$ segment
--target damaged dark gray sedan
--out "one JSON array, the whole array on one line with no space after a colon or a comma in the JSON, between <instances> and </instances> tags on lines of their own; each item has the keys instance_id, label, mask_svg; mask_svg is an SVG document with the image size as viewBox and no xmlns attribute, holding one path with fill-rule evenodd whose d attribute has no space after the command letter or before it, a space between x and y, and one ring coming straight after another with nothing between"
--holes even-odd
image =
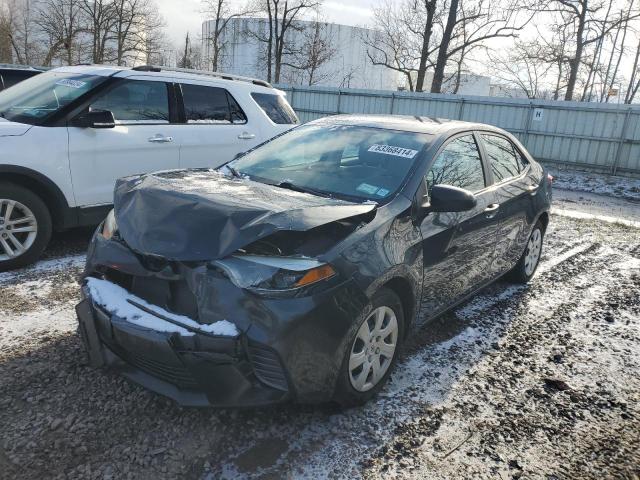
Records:
<instances>
[{"instance_id":1,"label":"damaged dark gray sedan","mask_svg":"<svg viewBox=\"0 0 640 480\"><path fill-rule=\"evenodd\" d=\"M513 280L525 283L534 275L541 253L551 199L551 178L512 135L487 125L414 117L338 116L311 122L276 138L216 170L165 171L121 180L116 184L114 209L96 232L89 249L83 284L83 300L77 307L81 334L93 366L110 366L135 381L184 405L249 406L285 401L318 402L333 400L345 405L361 403L376 393L388 378L408 332L464 300L489 283L508 273Z\"/></svg>"}]
</instances>

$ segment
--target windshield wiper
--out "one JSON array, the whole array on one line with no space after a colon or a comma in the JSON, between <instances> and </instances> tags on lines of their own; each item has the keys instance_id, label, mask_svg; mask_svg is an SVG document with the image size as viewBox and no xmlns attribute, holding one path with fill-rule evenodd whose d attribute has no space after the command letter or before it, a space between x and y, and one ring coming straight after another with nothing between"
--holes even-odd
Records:
<instances>
[{"instance_id":1,"label":"windshield wiper","mask_svg":"<svg viewBox=\"0 0 640 480\"><path fill-rule=\"evenodd\" d=\"M284 181L275 185L278 187L288 189L294 191L305 193L313 194L314 195L323 197L332 198L332 194L324 191L312 189L313 188L299 186L287 181Z\"/></svg>"},{"instance_id":2,"label":"windshield wiper","mask_svg":"<svg viewBox=\"0 0 640 480\"><path fill-rule=\"evenodd\" d=\"M223 166L226 167L232 175L233 176L237 178L243 178L243 176L233 167L229 164L227 164Z\"/></svg>"}]
</instances>

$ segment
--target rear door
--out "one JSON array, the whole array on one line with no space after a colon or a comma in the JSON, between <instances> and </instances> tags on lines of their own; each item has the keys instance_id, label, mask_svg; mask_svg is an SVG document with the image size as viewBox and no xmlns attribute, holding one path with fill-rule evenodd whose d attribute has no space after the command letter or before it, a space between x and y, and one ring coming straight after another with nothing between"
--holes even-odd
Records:
<instances>
[{"instance_id":1,"label":"rear door","mask_svg":"<svg viewBox=\"0 0 640 480\"><path fill-rule=\"evenodd\" d=\"M537 191L538 185L527 175L530 169L527 161L508 138L496 133L480 132L480 137L487 162L490 166L493 179L496 198L496 202L499 206L496 217L499 221L498 234L495 255L491 268L494 275L506 272L513 267L523 253L532 226L531 222L535 215L534 202L534 196Z\"/></svg>"},{"instance_id":2,"label":"rear door","mask_svg":"<svg viewBox=\"0 0 640 480\"><path fill-rule=\"evenodd\" d=\"M170 85L162 81L138 80L126 79L118 82L112 87L98 95L91 103L89 109L108 110L113 113L116 121L116 127L111 129L100 129L68 127L70 165L77 205L84 206L112 203L115 182L118 178L135 174L167 169L179 168L179 148L170 124L169 91Z\"/></svg>"},{"instance_id":3,"label":"rear door","mask_svg":"<svg viewBox=\"0 0 640 480\"><path fill-rule=\"evenodd\" d=\"M421 228L423 240L424 275L423 302L429 313L434 314L450 306L463 297L491 279L489 268L492 260L496 240L498 223L495 217L495 198L493 190L488 188L490 181L481 158L477 137L469 132L454 137L448 141L438 154L425 179L428 193L435 184L446 184L466 189L474 193L477 201L477 206L470 211L453 213L431 213L422 221Z\"/></svg>"},{"instance_id":4,"label":"rear door","mask_svg":"<svg viewBox=\"0 0 640 480\"><path fill-rule=\"evenodd\" d=\"M183 82L178 86L182 96L184 109L183 113L185 123L176 127L177 135L180 139L180 167L209 167L214 168L233 159L237 154L249 150L262 141L256 119L249 119L234 97L227 89L217 86Z\"/></svg>"}]
</instances>

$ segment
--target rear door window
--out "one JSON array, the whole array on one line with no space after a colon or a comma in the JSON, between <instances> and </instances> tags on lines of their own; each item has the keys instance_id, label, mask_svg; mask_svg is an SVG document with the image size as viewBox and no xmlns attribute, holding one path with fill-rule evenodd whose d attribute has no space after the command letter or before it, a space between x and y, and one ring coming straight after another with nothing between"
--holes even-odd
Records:
<instances>
[{"instance_id":1,"label":"rear door window","mask_svg":"<svg viewBox=\"0 0 640 480\"><path fill-rule=\"evenodd\" d=\"M169 123L169 106L167 86L165 82L131 80L126 80L97 98L91 105L91 110L107 110L112 112L117 124L160 124Z\"/></svg>"},{"instance_id":2,"label":"rear door window","mask_svg":"<svg viewBox=\"0 0 640 480\"><path fill-rule=\"evenodd\" d=\"M237 102L227 90L223 88L189 84L182 84L181 86L186 119L187 123L199 124L243 124L247 122L247 118L243 111Z\"/></svg>"},{"instance_id":3,"label":"rear door window","mask_svg":"<svg viewBox=\"0 0 640 480\"><path fill-rule=\"evenodd\" d=\"M439 154L426 177L427 187L429 194L434 185L443 184L462 188L474 192L481 190L486 187L484 172L478 147L472 134L468 134L456 138L449 142Z\"/></svg>"},{"instance_id":4,"label":"rear door window","mask_svg":"<svg viewBox=\"0 0 640 480\"><path fill-rule=\"evenodd\" d=\"M521 162L518 158L511 142L505 138L497 135L485 134L481 134L482 139L491 167L495 182L499 183L505 180L519 175L524 168Z\"/></svg>"},{"instance_id":5,"label":"rear door window","mask_svg":"<svg viewBox=\"0 0 640 480\"><path fill-rule=\"evenodd\" d=\"M281 95L261 93L253 92L251 96L272 121L277 124L298 124L298 119L295 113L289 104Z\"/></svg>"}]
</instances>

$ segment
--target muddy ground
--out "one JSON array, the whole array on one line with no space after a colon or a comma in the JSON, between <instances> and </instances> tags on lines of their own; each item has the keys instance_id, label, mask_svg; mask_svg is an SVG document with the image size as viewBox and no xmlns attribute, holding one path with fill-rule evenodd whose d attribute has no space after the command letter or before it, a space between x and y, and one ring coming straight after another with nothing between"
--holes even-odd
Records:
<instances>
[{"instance_id":1,"label":"muddy ground","mask_svg":"<svg viewBox=\"0 0 640 480\"><path fill-rule=\"evenodd\" d=\"M241 411L184 409L109 372L89 368L77 334L73 308L79 294L75 278L80 273L88 231L75 232L57 238L43 262L20 272L0 274L0 478L207 478L546 478L640 478L640 230L633 226L553 215L539 272L532 283L525 287L499 282L459 308L418 331L411 339L388 387L367 406L342 412L331 406L286 405Z\"/></svg>"}]
</instances>

